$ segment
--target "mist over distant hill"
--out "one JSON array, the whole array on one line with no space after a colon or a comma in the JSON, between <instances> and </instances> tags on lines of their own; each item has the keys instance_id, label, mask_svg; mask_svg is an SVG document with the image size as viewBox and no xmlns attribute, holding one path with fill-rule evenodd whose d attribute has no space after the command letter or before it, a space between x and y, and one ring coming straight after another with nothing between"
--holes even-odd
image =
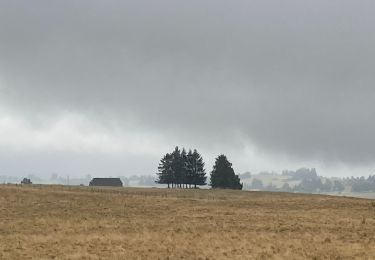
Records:
<instances>
[{"instance_id":1,"label":"mist over distant hill","mask_svg":"<svg viewBox=\"0 0 375 260\"><path fill-rule=\"evenodd\" d=\"M264 171L254 175L248 172L240 175L241 180L244 184L244 189L249 190L272 191L291 192L314 193L332 194L341 195L356 195L356 193L366 193L368 197L375 197L375 175L370 175L367 177L346 177L342 178L334 177L327 177L319 176L316 169L301 168L295 171L285 170L281 174L274 172L268 172Z\"/></svg>"}]
</instances>

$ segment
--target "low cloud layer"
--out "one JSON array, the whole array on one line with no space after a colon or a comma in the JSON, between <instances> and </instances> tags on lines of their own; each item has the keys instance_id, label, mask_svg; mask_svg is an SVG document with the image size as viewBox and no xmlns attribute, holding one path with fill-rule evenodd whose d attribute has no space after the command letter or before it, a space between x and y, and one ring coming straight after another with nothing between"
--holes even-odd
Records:
<instances>
[{"instance_id":1,"label":"low cloud layer","mask_svg":"<svg viewBox=\"0 0 375 260\"><path fill-rule=\"evenodd\" d=\"M262 162L262 167L274 168L273 158L280 158L284 161L356 167L372 167L375 155L372 143L375 128L373 117L375 94L375 34L373 10L375 5L372 1L268 1L137 1L66 1L62 2L44 1L3 1L0 5L0 60L1 142L4 152L33 147L39 151L73 151L82 155L88 152L110 153L115 157L133 155L155 159L157 153L178 144L200 148L211 158L219 151L233 151L234 159L244 171L248 162ZM122 165L125 171L131 171L135 165Z\"/></svg>"}]
</instances>

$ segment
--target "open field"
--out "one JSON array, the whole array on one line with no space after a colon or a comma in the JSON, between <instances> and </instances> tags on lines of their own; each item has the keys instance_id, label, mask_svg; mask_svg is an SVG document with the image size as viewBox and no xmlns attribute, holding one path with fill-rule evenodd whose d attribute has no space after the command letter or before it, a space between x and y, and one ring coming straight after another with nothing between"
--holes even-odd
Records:
<instances>
[{"instance_id":1,"label":"open field","mask_svg":"<svg viewBox=\"0 0 375 260\"><path fill-rule=\"evenodd\" d=\"M141 189L130 188L116 189L52 186L28 186L0 185L0 259L174 259L375 259L375 200L315 195L236 191Z\"/></svg>"}]
</instances>

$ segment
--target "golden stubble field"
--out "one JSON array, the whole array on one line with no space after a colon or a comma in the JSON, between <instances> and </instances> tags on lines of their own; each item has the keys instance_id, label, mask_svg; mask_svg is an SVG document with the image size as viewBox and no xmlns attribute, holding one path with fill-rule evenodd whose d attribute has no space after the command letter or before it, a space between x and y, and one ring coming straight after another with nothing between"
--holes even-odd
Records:
<instances>
[{"instance_id":1,"label":"golden stubble field","mask_svg":"<svg viewBox=\"0 0 375 260\"><path fill-rule=\"evenodd\" d=\"M0 259L206 259L375 259L375 200L313 195L217 190L180 190L124 188L120 189L55 186L28 186L0 185Z\"/></svg>"}]
</instances>

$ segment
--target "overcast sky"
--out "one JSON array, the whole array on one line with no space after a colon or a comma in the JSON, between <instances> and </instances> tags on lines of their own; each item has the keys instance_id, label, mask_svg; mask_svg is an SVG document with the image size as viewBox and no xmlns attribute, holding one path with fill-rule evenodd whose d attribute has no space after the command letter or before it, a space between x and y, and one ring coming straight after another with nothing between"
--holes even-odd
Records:
<instances>
[{"instance_id":1,"label":"overcast sky","mask_svg":"<svg viewBox=\"0 0 375 260\"><path fill-rule=\"evenodd\" d=\"M96 176L109 176L156 173L159 158L177 145L194 148L201 152L210 172L215 156L222 153L227 155L237 173L248 171L295 169L301 167L317 167L318 174L330 176L357 176L375 173L375 149L374 145L375 121L375 2L371 0L267 0L221 1L217 0L101 1L31 1L1 0L0 5L0 174L20 176L31 173L49 177L53 171L61 175L79 176L89 174Z\"/></svg>"}]
</instances>

